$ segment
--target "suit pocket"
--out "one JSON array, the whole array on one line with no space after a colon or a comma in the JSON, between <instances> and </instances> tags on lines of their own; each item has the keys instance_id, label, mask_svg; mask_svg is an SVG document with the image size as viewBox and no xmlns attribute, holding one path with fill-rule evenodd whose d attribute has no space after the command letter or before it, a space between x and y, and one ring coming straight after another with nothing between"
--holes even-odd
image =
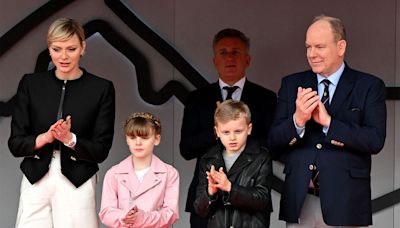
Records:
<instances>
[{"instance_id":1,"label":"suit pocket","mask_svg":"<svg viewBox=\"0 0 400 228\"><path fill-rule=\"evenodd\" d=\"M344 121L350 123L350 124L353 123L362 124L363 112L360 108L356 107L352 107L344 112Z\"/></svg>"},{"instance_id":2,"label":"suit pocket","mask_svg":"<svg viewBox=\"0 0 400 228\"><path fill-rule=\"evenodd\" d=\"M359 169L353 168L349 170L350 172L350 176L354 178L370 178L370 171L366 169Z\"/></svg>"}]
</instances>

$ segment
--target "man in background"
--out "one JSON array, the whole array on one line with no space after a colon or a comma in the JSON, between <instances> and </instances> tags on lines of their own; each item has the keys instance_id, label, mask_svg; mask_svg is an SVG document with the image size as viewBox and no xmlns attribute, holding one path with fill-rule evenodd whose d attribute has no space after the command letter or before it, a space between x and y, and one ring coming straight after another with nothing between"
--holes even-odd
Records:
<instances>
[{"instance_id":1,"label":"man in background","mask_svg":"<svg viewBox=\"0 0 400 228\"><path fill-rule=\"evenodd\" d=\"M228 99L239 100L245 102L249 107L252 114L251 121L253 123L252 138L255 138L260 144L265 146L268 133L272 122L277 100L274 92L249 81L246 76L246 69L249 67L251 59L249 53L250 41L242 32L235 29L228 28L220 31L215 35L213 42L214 55L213 62L219 76L218 81L207 86L191 92L188 97L185 105L181 133L180 150L181 154L186 160L197 159L196 165L193 178L189 188L186 206L186 211L191 213L190 222L192 228L203 228L207 227L207 218L201 218L195 212L193 205L196 195L196 189L198 184L199 160L211 147L219 143L214 132L214 113L217 107L217 103ZM272 211L272 205L270 205L270 211Z\"/></svg>"}]
</instances>

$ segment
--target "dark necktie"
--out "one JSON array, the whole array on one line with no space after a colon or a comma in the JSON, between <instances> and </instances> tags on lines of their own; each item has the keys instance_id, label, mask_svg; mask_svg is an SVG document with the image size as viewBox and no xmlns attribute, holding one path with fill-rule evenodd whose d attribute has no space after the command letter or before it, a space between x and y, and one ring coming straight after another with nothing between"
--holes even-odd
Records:
<instances>
[{"instance_id":1,"label":"dark necktie","mask_svg":"<svg viewBox=\"0 0 400 228\"><path fill-rule=\"evenodd\" d=\"M227 95L225 100L233 99L232 98L232 94L233 94L235 90L239 88L238 86L234 86L230 87L228 86L224 86L223 89L227 90Z\"/></svg>"},{"instance_id":2,"label":"dark necktie","mask_svg":"<svg viewBox=\"0 0 400 228\"><path fill-rule=\"evenodd\" d=\"M329 95L329 86L330 82L328 79L324 79L322 82L324 86L324 89L321 101L324 105L327 110L329 109L330 102L329 101L330 96ZM313 185L314 191L317 192L319 191L319 171L316 169L318 168L314 168L312 172L312 176L311 178ZM315 165L314 167L316 167Z\"/></svg>"},{"instance_id":3,"label":"dark necktie","mask_svg":"<svg viewBox=\"0 0 400 228\"><path fill-rule=\"evenodd\" d=\"M324 88L323 97L322 95L321 101L324 105L327 109L328 108L330 104L329 99L329 89L330 81L328 79L324 79L322 82L325 87Z\"/></svg>"}]
</instances>

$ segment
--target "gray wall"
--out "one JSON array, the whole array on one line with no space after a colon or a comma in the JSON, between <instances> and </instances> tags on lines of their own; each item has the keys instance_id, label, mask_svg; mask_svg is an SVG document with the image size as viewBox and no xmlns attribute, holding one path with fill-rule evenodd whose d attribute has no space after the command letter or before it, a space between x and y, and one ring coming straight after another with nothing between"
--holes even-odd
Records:
<instances>
[{"instance_id":1,"label":"gray wall","mask_svg":"<svg viewBox=\"0 0 400 228\"><path fill-rule=\"evenodd\" d=\"M387 86L400 86L400 78L399 74L400 38L397 28L400 22L399 0L346 0L328 1L314 0L292 1L257 0L250 1L230 0L173 0L142 0L123 1L128 8L172 46L209 82L214 82L217 78L212 62L211 40L217 31L226 27L239 28L251 38L251 48L252 62L247 77L254 81L277 92L280 85L280 79L287 74L307 69L304 44L305 31L308 23L316 15L322 13L339 17L346 23L348 35L348 47L346 60L351 67L377 75L384 80ZM139 95L135 67L129 60L112 46L101 35L97 34L88 39L87 51L81 65L93 73L113 81L116 89L117 109L114 143L108 159L101 165L99 174L101 182L107 169L129 155L121 129L121 122L133 111L149 111L161 117L163 128L162 141L156 152L163 160L175 166L180 172L181 182L180 219L174 227L188 227L189 221L188 213L183 212L188 185L192 176L194 161L186 161L180 156L179 149L180 128L184 105L174 96L162 105L152 105L144 101ZM38 54L46 48L46 32L50 22L59 17L69 17L77 19L84 24L95 19L106 20L149 60L153 89L160 90L169 80L176 80L193 90L193 85L161 55L144 40L135 33L101 0L78 0L69 4L42 22L0 57L0 101L7 101L15 94L18 82L24 73L33 72ZM373 157L372 184L372 195L374 199L400 188L400 101L388 100L388 124L386 145L381 153ZM3 227L13 227L17 210L20 182L22 175L18 165L22 161L11 156L7 146L7 141L10 131L10 117L0 117L0 220ZM12 1L0 0L0 36L4 35L14 26L38 8L48 1L42 0L16 0ZM398 204L374 214L372 227L400 227L400 205ZM279 193L273 192L274 213L272 215L271 227L278 228L284 227L284 222L278 221L279 201ZM275 163L273 172L282 178L282 165ZM100 198L102 183L97 186L97 197Z\"/></svg>"}]
</instances>

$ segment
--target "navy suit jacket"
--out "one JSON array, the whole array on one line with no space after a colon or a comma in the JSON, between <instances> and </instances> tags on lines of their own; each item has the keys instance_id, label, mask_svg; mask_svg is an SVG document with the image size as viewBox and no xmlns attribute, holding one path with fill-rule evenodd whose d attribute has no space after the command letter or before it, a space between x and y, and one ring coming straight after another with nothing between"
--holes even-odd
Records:
<instances>
[{"instance_id":1,"label":"navy suit jacket","mask_svg":"<svg viewBox=\"0 0 400 228\"><path fill-rule=\"evenodd\" d=\"M211 147L219 143L214 132L214 114L217 101L223 101L218 81L202 88L192 91L187 98L184 110L181 132L180 153L186 160L197 159L194 175L189 190L186 205L186 211L195 213L193 205L196 195L196 188L198 184L199 160ZM277 101L275 93L250 81L246 80L242 91L241 100L247 104L251 112L251 119L253 127L251 136L259 141L262 145L266 145L268 132L272 123Z\"/></svg>"},{"instance_id":2,"label":"navy suit jacket","mask_svg":"<svg viewBox=\"0 0 400 228\"><path fill-rule=\"evenodd\" d=\"M310 171L309 166L315 164L319 171L320 193L321 206L324 220L328 225L337 226L364 226L372 224L370 176L371 166L371 155L379 153L384 145L386 134L386 123L385 86L382 80L372 75L353 70L346 66L335 91L328 111L332 118L328 133L325 135L322 131L322 126L311 120L307 122L304 135L301 139L296 131L293 120L298 87L317 89L317 76L312 71L308 71L290 75L282 79L282 83L279 93L276 113L269 137L269 142L271 150L282 154L286 157L284 186L281 198L279 218L290 223L297 223L309 185L312 172Z\"/></svg>"}]
</instances>

